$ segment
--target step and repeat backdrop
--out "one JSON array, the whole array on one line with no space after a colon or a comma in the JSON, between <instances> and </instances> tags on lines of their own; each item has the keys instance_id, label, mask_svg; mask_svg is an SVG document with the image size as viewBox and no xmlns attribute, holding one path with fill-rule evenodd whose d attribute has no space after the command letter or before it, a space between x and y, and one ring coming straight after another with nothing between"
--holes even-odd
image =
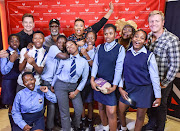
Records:
<instances>
[{"instance_id":1,"label":"step and repeat backdrop","mask_svg":"<svg viewBox=\"0 0 180 131\"><path fill-rule=\"evenodd\" d=\"M46 36L50 34L49 27L48 28L49 22L53 17L59 20L61 24L60 32L63 32L67 36L68 36L75 32L73 30L74 20L77 18L81 18L85 20L85 27L90 26L97 22L108 12L109 8L109 3L111 0L87 0L89 1L83 0L50 0L52 1L46 0L5 0L7 18L8 24L7 22L8 35L12 33L17 33L23 29L22 24L22 17L24 13L30 13L34 15L35 21L35 26L34 30L40 30L44 32ZM132 20L137 23L138 27L148 32L150 31L148 25L148 15L151 11L156 10L160 10L164 12L165 0L112 0L114 4L114 11L107 23L115 24L118 19L124 18L127 20ZM169 106L168 113L173 116L180 118L180 79L178 76L175 80L173 89L171 95L169 99ZM98 38L96 42L96 45L103 43L103 30L101 29L98 33Z\"/></svg>"}]
</instances>

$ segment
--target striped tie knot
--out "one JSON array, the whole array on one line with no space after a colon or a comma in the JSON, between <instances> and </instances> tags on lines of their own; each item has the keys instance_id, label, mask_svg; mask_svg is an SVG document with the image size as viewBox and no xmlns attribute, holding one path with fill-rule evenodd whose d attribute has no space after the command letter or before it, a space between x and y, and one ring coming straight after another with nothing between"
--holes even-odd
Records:
<instances>
[{"instance_id":1,"label":"striped tie knot","mask_svg":"<svg viewBox=\"0 0 180 131\"><path fill-rule=\"evenodd\" d=\"M70 72L70 76L73 77L75 76L76 72L76 67L75 58L77 57L73 56L72 59L71 67Z\"/></svg>"}]
</instances>

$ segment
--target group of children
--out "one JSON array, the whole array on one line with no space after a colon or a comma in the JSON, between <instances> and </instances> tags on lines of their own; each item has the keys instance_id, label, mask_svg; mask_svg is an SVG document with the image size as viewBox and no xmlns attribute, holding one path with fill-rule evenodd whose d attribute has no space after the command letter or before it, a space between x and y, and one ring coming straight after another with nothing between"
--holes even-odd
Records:
<instances>
[{"instance_id":1,"label":"group of children","mask_svg":"<svg viewBox=\"0 0 180 131\"><path fill-rule=\"evenodd\" d=\"M108 130L115 131L117 130L117 105L119 105L119 117L121 124L121 130L125 131L127 130L125 117L125 112L128 106L132 105L129 99L137 104L133 105L137 108L137 118L135 127L135 131L140 131L143 125L145 115L147 108L160 106L161 97L161 91L156 61L154 55L144 47L147 37L146 31L138 30L130 35L132 42L132 46L125 50L125 48L115 40L116 36L116 27L112 24L106 24L104 27L104 37L105 43L99 45L96 49L95 42L97 37L94 31L87 32L86 37L86 42L79 47L74 40L67 41L66 37L63 35L58 36L56 44L51 46L48 52L43 48L44 34L40 31L34 32L32 42L33 40L33 47L29 49L24 47L19 53L19 37L14 34L10 35L8 39L9 47L7 51L9 54L9 58L1 58L1 73L3 74L2 91L3 103L10 105L9 112L12 112L13 121L11 118L11 123L16 122L12 126L15 131L22 130L45 130L43 112L44 96L47 98L50 111L52 111L56 108L54 103L58 103L61 119L62 129L66 131L71 131L71 126L69 108L69 99L71 99L74 109L74 117L72 126L75 131L84 130L87 122L90 130L93 130L93 125L92 121L93 117L93 100L97 101L103 130L108 131ZM95 82L96 78L102 78L108 81L112 86L111 88L107 88L108 94L104 94L96 87L100 85ZM88 116L87 121L85 116L85 105L82 104L88 103ZM117 97L117 92L120 92L121 98ZM11 110L12 104L14 109ZM154 101L154 95L156 99Z\"/></svg>"}]
</instances>

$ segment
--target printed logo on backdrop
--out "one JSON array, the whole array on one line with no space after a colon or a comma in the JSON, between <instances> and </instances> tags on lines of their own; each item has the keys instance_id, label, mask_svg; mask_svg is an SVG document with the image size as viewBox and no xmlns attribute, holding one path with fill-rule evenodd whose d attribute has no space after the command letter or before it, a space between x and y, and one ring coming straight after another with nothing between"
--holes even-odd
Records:
<instances>
[{"instance_id":1,"label":"printed logo on backdrop","mask_svg":"<svg viewBox=\"0 0 180 131\"><path fill-rule=\"evenodd\" d=\"M61 2L59 1L57 1L56 4L51 5L52 8L57 8L66 7L66 4L61 4Z\"/></svg>"},{"instance_id":2,"label":"printed logo on backdrop","mask_svg":"<svg viewBox=\"0 0 180 131\"><path fill-rule=\"evenodd\" d=\"M85 4L80 4L78 0L75 0L75 4L70 4L70 7L85 7Z\"/></svg>"},{"instance_id":3,"label":"printed logo on backdrop","mask_svg":"<svg viewBox=\"0 0 180 131\"><path fill-rule=\"evenodd\" d=\"M51 8L50 10L49 8L46 13L43 13L43 16L57 16L57 13L56 12L52 12Z\"/></svg>"},{"instance_id":4,"label":"printed logo on backdrop","mask_svg":"<svg viewBox=\"0 0 180 131\"><path fill-rule=\"evenodd\" d=\"M89 20L89 23L94 23L98 21L99 17L95 16L94 19Z\"/></svg>"},{"instance_id":5,"label":"printed logo on backdrop","mask_svg":"<svg viewBox=\"0 0 180 131\"><path fill-rule=\"evenodd\" d=\"M95 0L94 3L90 3L89 6L90 7L102 6L106 4L104 3L99 3L99 0Z\"/></svg>"},{"instance_id":6,"label":"printed logo on backdrop","mask_svg":"<svg viewBox=\"0 0 180 131\"><path fill-rule=\"evenodd\" d=\"M146 5L146 2L141 2L141 0L137 0L134 2L130 2L129 5L132 6L142 6Z\"/></svg>"},{"instance_id":7,"label":"printed logo on backdrop","mask_svg":"<svg viewBox=\"0 0 180 131\"><path fill-rule=\"evenodd\" d=\"M36 11L32 10L29 12L34 16L39 16L39 13L35 13L35 12Z\"/></svg>"},{"instance_id":8,"label":"printed logo on backdrop","mask_svg":"<svg viewBox=\"0 0 180 131\"><path fill-rule=\"evenodd\" d=\"M140 22L144 22L146 20L144 19L139 18L139 16L135 16L133 20L134 21L137 23Z\"/></svg>"},{"instance_id":9,"label":"printed logo on backdrop","mask_svg":"<svg viewBox=\"0 0 180 131\"><path fill-rule=\"evenodd\" d=\"M73 31L73 28L69 25L67 25L61 28L63 31Z\"/></svg>"},{"instance_id":10,"label":"printed logo on backdrop","mask_svg":"<svg viewBox=\"0 0 180 131\"><path fill-rule=\"evenodd\" d=\"M14 25L16 26L12 28L12 31L18 31L18 32L22 30L24 28L20 28L20 26L18 25Z\"/></svg>"},{"instance_id":11,"label":"printed logo on backdrop","mask_svg":"<svg viewBox=\"0 0 180 131\"><path fill-rule=\"evenodd\" d=\"M118 16L114 16L114 19L111 19L107 21L115 23L118 19L119 17Z\"/></svg>"},{"instance_id":12,"label":"printed logo on backdrop","mask_svg":"<svg viewBox=\"0 0 180 131\"><path fill-rule=\"evenodd\" d=\"M84 12L79 12L79 15L94 15L96 13L94 12L89 12L89 8L86 8Z\"/></svg>"},{"instance_id":13,"label":"printed logo on backdrop","mask_svg":"<svg viewBox=\"0 0 180 131\"><path fill-rule=\"evenodd\" d=\"M125 6L125 3L123 2L120 1L122 0L115 0L114 6Z\"/></svg>"},{"instance_id":14,"label":"printed logo on backdrop","mask_svg":"<svg viewBox=\"0 0 180 131\"><path fill-rule=\"evenodd\" d=\"M47 8L48 6L49 5L44 5L43 2L38 2L38 5L34 5L34 8Z\"/></svg>"},{"instance_id":15,"label":"printed logo on backdrop","mask_svg":"<svg viewBox=\"0 0 180 131\"><path fill-rule=\"evenodd\" d=\"M43 17L39 17L39 20L36 20L35 23L42 24L43 23L47 23L48 25L48 21L46 19L45 21Z\"/></svg>"},{"instance_id":16,"label":"printed logo on backdrop","mask_svg":"<svg viewBox=\"0 0 180 131\"><path fill-rule=\"evenodd\" d=\"M144 26L140 27L142 29L146 31L149 31L149 25L148 24L144 24Z\"/></svg>"},{"instance_id":17,"label":"printed logo on backdrop","mask_svg":"<svg viewBox=\"0 0 180 131\"><path fill-rule=\"evenodd\" d=\"M62 20L61 17L57 17L57 21L58 19L60 23L66 23L66 20Z\"/></svg>"},{"instance_id":18,"label":"printed logo on backdrop","mask_svg":"<svg viewBox=\"0 0 180 131\"><path fill-rule=\"evenodd\" d=\"M16 10L14 11L12 11L14 12L9 14L12 16L22 16L24 15L17 10Z\"/></svg>"},{"instance_id":19,"label":"printed logo on backdrop","mask_svg":"<svg viewBox=\"0 0 180 131\"><path fill-rule=\"evenodd\" d=\"M101 12L100 10L99 14L104 14L105 15L109 10L109 8L104 8L104 11Z\"/></svg>"},{"instance_id":20,"label":"printed logo on backdrop","mask_svg":"<svg viewBox=\"0 0 180 131\"><path fill-rule=\"evenodd\" d=\"M120 14L135 14L135 11L130 11L130 8L124 8L124 11L119 11Z\"/></svg>"},{"instance_id":21,"label":"printed logo on backdrop","mask_svg":"<svg viewBox=\"0 0 180 131\"><path fill-rule=\"evenodd\" d=\"M27 8L31 8L31 6L27 5L25 4L27 3L23 3L19 6L17 6L17 8L22 9Z\"/></svg>"},{"instance_id":22,"label":"printed logo on backdrop","mask_svg":"<svg viewBox=\"0 0 180 131\"><path fill-rule=\"evenodd\" d=\"M141 10L140 13L141 14L148 14L152 11L150 7L146 7L145 10Z\"/></svg>"},{"instance_id":23,"label":"printed logo on backdrop","mask_svg":"<svg viewBox=\"0 0 180 131\"><path fill-rule=\"evenodd\" d=\"M75 15L77 13L75 12L71 12L71 10L69 9L64 10L67 12L62 12L59 14L66 15Z\"/></svg>"}]
</instances>

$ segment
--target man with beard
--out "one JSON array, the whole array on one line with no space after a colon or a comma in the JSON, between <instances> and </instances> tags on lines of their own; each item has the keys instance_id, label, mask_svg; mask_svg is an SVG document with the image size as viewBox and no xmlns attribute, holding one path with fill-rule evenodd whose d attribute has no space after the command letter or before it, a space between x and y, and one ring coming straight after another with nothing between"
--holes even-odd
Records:
<instances>
[{"instance_id":1,"label":"man with beard","mask_svg":"<svg viewBox=\"0 0 180 131\"><path fill-rule=\"evenodd\" d=\"M44 41L43 45L47 51L48 51L51 46L51 45L55 45L57 40L57 37L61 34L59 32L60 28L60 24L59 20L55 19L51 19L49 23L49 27L51 34L45 37L45 43ZM64 35L63 32L62 35Z\"/></svg>"}]
</instances>

